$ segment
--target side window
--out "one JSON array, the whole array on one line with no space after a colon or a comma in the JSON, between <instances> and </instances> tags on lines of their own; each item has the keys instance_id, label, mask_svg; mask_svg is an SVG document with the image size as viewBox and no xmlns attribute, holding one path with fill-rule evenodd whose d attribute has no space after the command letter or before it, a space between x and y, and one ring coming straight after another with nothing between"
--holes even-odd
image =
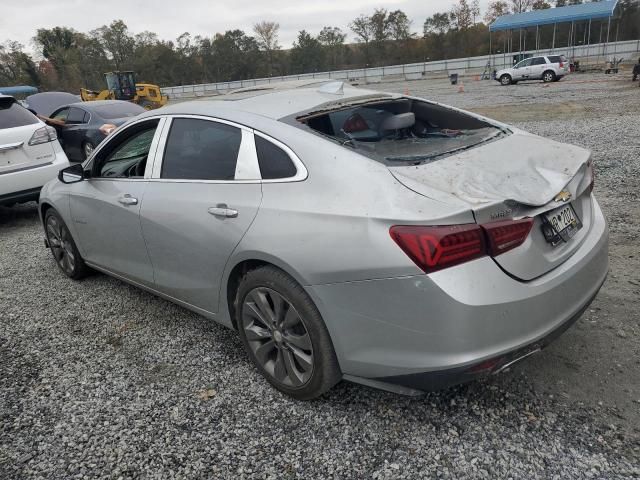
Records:
<instances>
[{"instance_id":1,"label":"side window","mask_svg":"<svg viewBox=\"0 0 640 480\"><path fill-rule=\"evenodd\" d=\"M147 160L158 123L158 119L148 122L134 125L119 133L113 138L108 140L108 144L99 152L99 156L94 163L94 176L106 178L139 178L144 176Z\"/></svg>"},{"instance_id":2,"label":"side window","mask_svg":"<svg viewBox=\"0 0 640 480\"><path fill-rule=\"evenodd\" d=\"M70 124L82 124L84 120L85 112L79 108L69 107L68 114L66 118L65 123Z\"/></svg>"},{"instance_id":3,"label":"side window","mask_svg":"<svg viewBox=\"0 0 640 480\"><path fill-rule=\"evenodd\" d=\"M280 179L289 178L295 176L297 172L296 168L288 154L275 144L255 134L255 142L260 171L262 179Z\"/></svg>"},{"instance_id":4,"label":"side window","mask_svg":"<svg viewBox=\"0 0 640 480\"><path fill-rule=\"evenodd\" d=\"M57 112L52 115L52 118L59 120L65 121L66 122L67 117L69 113L69 108L63 108Z\"/></svg>"},{"instance_id":5,"label":"side window","mask_svg":"<svg viewBox=\"0 0 640 480\"><path fill-rule=\"evenodd\" d=\"M532 60L532 65L541 65L546 64L546 61L544 57L537 57L533 59Z\"/></svg>"},{"instance_id":6,"label":"side window","mask_svg":"<svg viewBox=\"0 0 640 480\"><path fill-rule=\"evenodd\" d=\"M211 180L233 180L235 176L236 165L242 137L241 129L213 121L197 119L181 118L176 118L172 122L165 149L161 173L161 178L170 179Z\"/></svg>"}]
</instances>

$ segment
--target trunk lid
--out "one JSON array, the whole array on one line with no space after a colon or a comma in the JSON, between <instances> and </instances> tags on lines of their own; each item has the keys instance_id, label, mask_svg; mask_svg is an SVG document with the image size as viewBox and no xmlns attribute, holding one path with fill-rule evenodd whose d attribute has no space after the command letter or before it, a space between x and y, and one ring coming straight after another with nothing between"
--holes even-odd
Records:
<instances>
[{"instance_id":1,"label":"trunk lid","mask_svg":"<svg viewBox=\"0 0 640 480\"><path fill-rule=\"evenodd\" d=\"M528 217L534 217L534 226L525 243L518 247L494 258L503 269L513 276L523 280L531 280L551 270L569 258L581 244L590 228L592 215L590 192L591 174L588 164L591 154L584 149L546 139L516 130L513 134L426 164L388 167L396 179L412 190L427 197L458 206L466 206L472 210L479 224L495 221ZM543 214L570 203L583 226L572 238L553 245L546 240L542 230L544 219ZM562 199L558 198L559 192L565 192Z\"/></svg>"},{"instance_id":2,"label":"trunk lid","mask_svg":"<svg viewBox=\"0 0 640 480\"><path fill-rule=\"evenodd\" d=\"M53 149L52 142L43 143L36 145L29 145L29 141L36 129L45 127L45 124L41 124L28 125L12 128L0 129L0 175L12 172L44 165L53 161L55 153Z\"/></svg>"}]
</instances>

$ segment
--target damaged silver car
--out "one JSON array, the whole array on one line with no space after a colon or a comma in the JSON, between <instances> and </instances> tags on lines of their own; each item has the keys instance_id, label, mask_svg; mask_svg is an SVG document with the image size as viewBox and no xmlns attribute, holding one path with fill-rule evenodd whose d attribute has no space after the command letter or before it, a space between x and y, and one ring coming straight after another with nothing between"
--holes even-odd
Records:
<instances>
[{"instance_id":1,"label":"damaged silver car","mask_svg":"<svg viewBox=\"0 0 640 480\"><path fill-rule=\"evenodd\" d=\"M66 169L42 190L40 208L47 244L63 273L78 280L92 268L129 282L237 330L251 361L272 385L295 398L309 399L324 393L341 379L407 394L444 387L500 371L546 346L580 316L603 284L608 270L608 229L593 192L594 174L589 151L545 139L479 116L419 98L369 91L327 81L314 84L275 85L241 91L208 101L185 102L148 112L125 124L97 148L87 162Z\"/></svg>"}]
</instances>

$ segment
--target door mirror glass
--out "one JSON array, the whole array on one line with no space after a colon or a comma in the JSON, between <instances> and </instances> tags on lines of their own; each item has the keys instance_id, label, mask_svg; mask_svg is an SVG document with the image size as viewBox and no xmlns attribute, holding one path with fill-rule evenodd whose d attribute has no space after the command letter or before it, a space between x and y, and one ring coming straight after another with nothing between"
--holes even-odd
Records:
<instances>
[{"instance_id":1,"label":"door mirror glass","mask_svg":"<svg viewBox=\"0 0 640 480\"><path fill-rule=\"evenodd\" d=\"M67 184L76 183L84 180L85 176L82 164L76 164L65 168L59 171L58 175L58 179L63 183Z\"/></svg>"}]
</instances>

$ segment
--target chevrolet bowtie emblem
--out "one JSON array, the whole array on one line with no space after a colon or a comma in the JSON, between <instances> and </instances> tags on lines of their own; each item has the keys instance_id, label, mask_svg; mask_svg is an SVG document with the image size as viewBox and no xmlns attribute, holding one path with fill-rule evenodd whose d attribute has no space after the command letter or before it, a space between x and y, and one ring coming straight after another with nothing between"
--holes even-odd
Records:
<instances>
[{"instance_id":1,"label":"chevrolet bowtie emblem","mask_svg":"<svg viewBox=\"0 0 640 480\"><path fill-rule=\"evenodd\" d=\"M554 199L557 202L565 202L569 201L572 197L572 194L568 191L564 190L560 192L559 192Z\"/></svg>"}]
</instances>

